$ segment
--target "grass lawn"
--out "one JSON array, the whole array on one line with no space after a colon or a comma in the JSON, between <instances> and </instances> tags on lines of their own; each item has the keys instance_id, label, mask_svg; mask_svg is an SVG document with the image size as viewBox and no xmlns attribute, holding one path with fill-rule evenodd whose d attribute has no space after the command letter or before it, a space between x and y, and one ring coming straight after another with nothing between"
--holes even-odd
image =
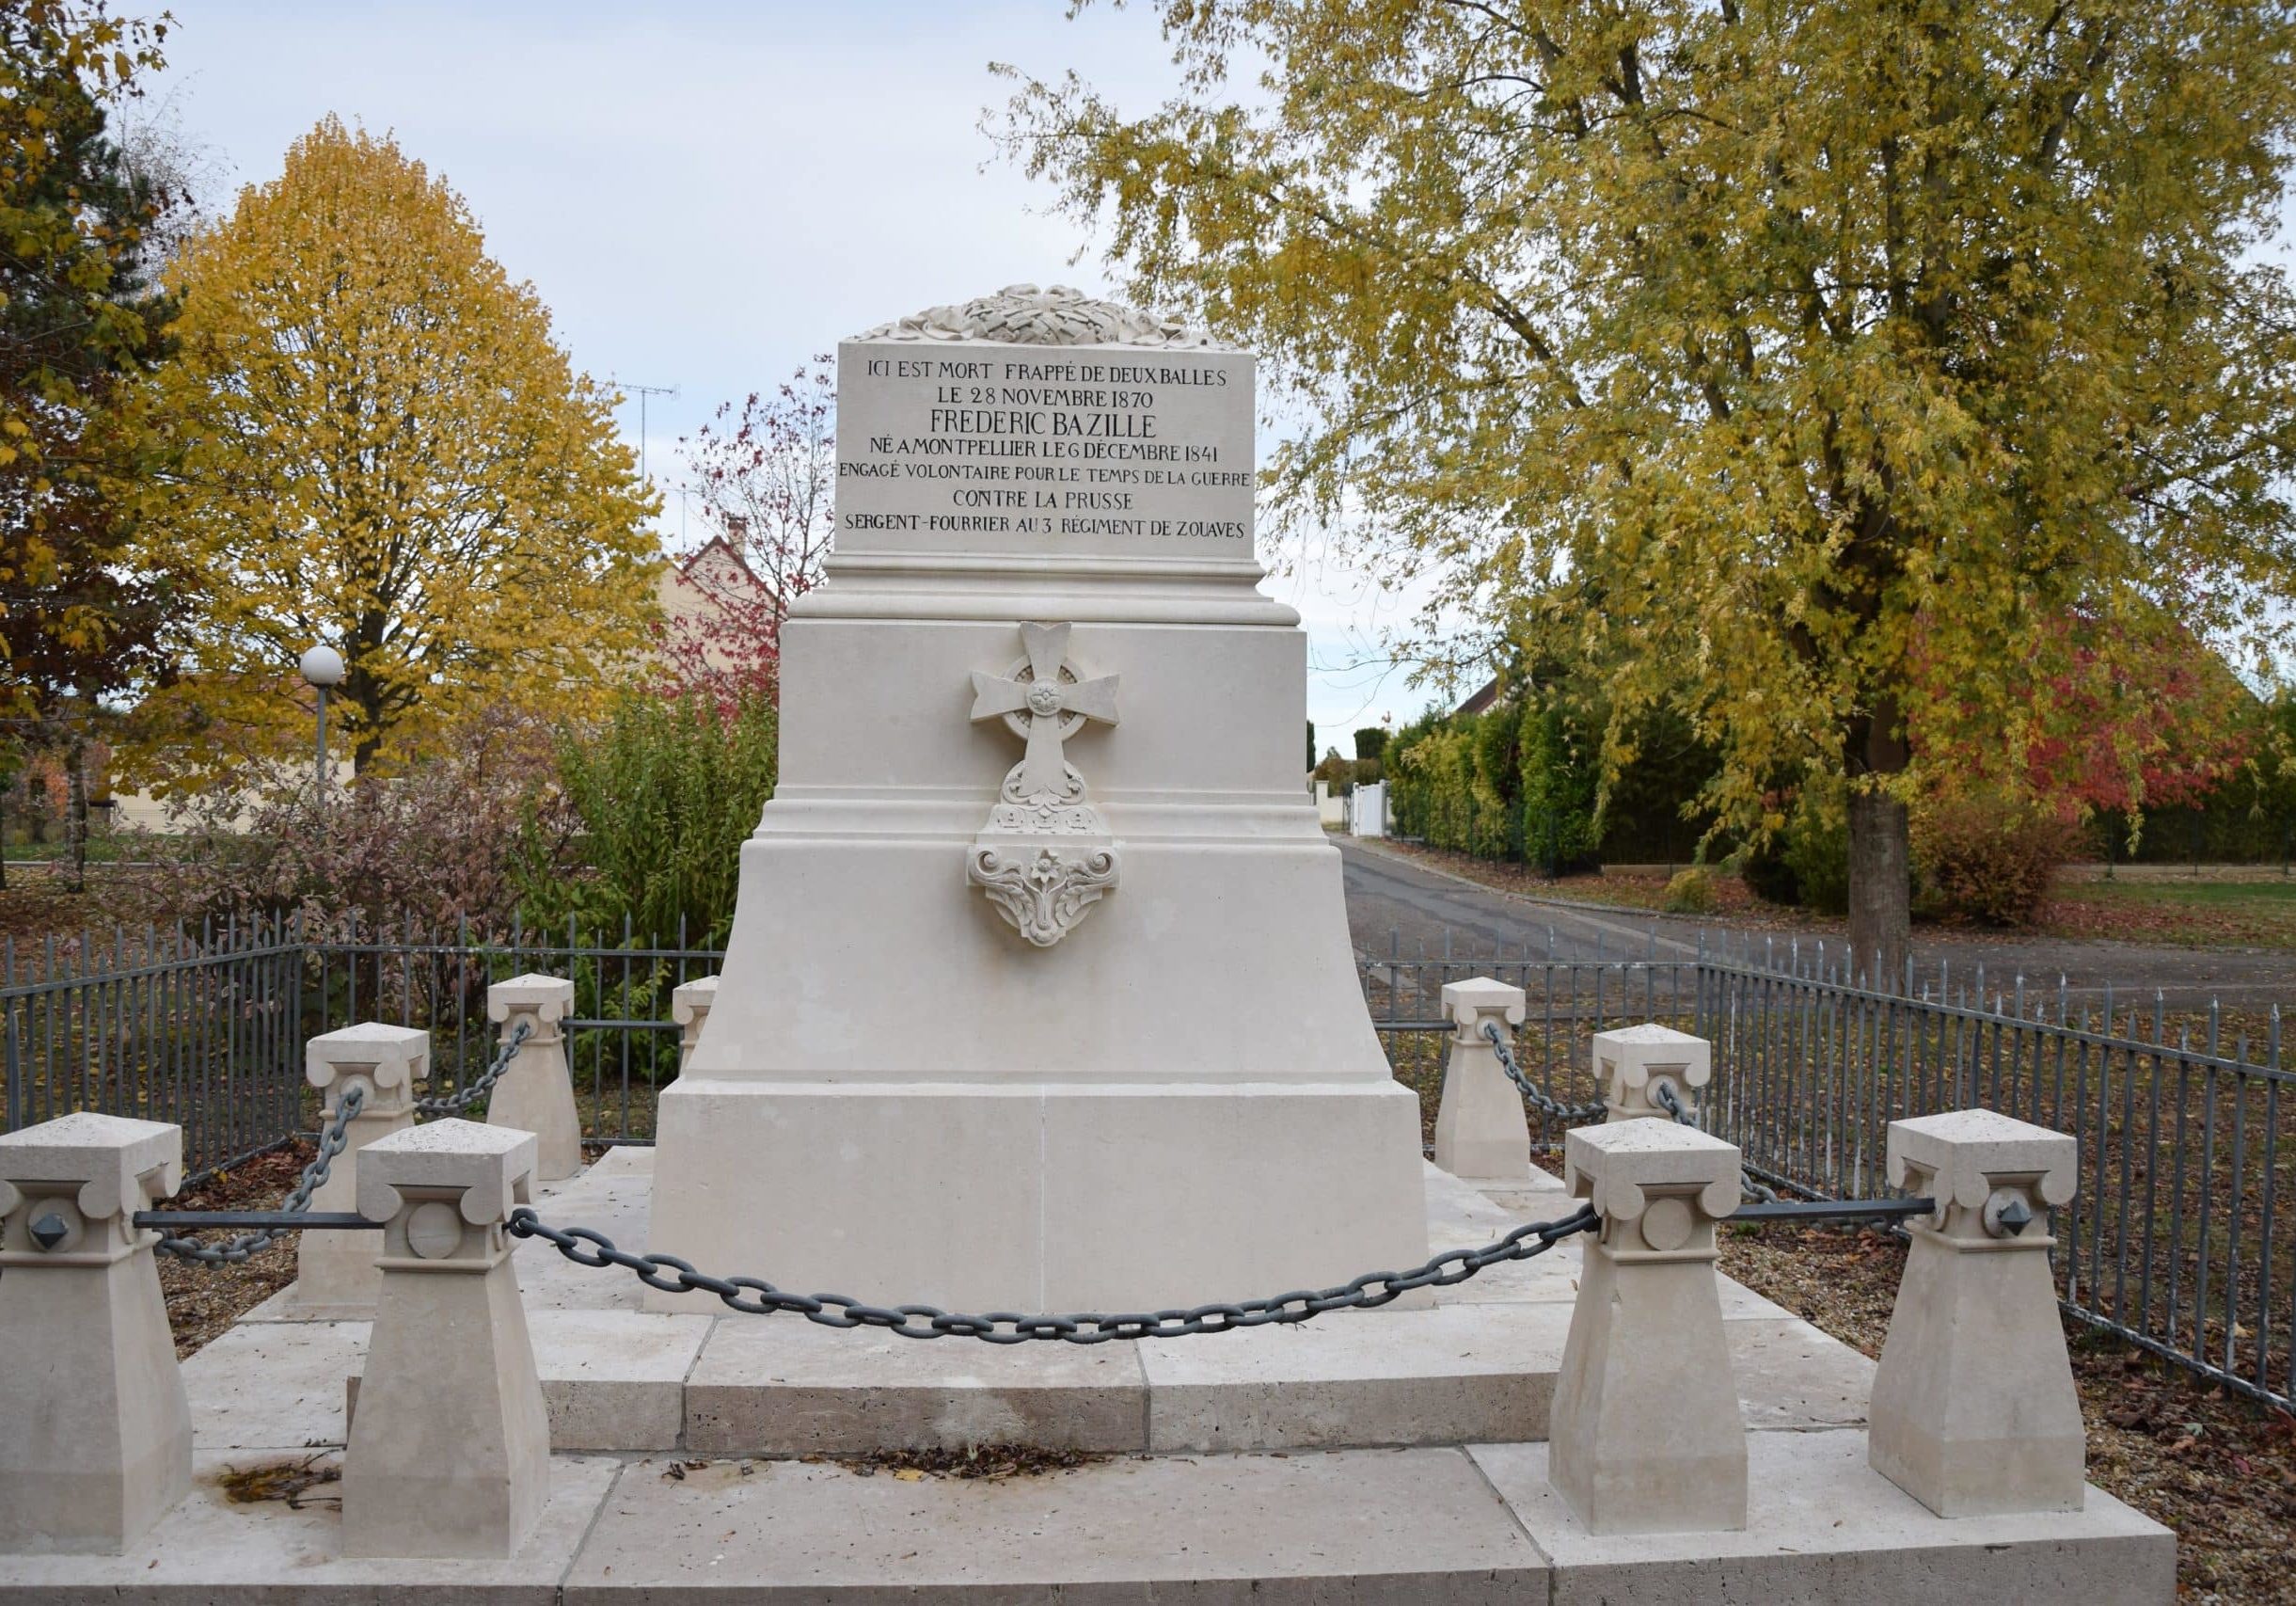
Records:
<instances>
[{"instance_id":1,"label":"grass lawn","mask_svg":"<svg viewBox=\"0 0 2296 1606\"><path fill-rule=\"evenodd\" d=\"M2202 946L2296 947L2296 882L2128 881L2064 883L2037 913L2034 929L2044 934L2074 938L2102 938Z\"/></svg>"}]
</instances>

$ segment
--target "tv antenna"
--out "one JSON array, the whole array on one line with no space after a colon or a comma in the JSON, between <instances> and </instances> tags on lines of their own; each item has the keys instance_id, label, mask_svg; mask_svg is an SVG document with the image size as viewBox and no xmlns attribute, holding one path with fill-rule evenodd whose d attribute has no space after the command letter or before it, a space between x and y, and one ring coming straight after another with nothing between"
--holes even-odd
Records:
<instances>
[{"instance_id":1,"label":"tv antenna","mask_svg":"<svg viewBox=\"0 0 2296 1606\"><path fill-rule=\"evenodd\" d=\"M650 484L646 461L646 431L648 398L658 395L673 399L679 396L679 386L662 387L623 382L610 374L609 382L626 397L633 395L638 399L641 409L641 481Z\"/></svg>"}]
</instances>

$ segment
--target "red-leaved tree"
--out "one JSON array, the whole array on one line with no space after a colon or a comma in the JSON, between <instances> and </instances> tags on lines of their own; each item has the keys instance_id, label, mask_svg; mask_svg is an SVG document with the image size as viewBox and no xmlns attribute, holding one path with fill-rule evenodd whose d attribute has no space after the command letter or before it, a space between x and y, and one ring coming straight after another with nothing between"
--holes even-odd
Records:
<instances>
[{"instance_id":1,"label":"red-leaved tree","mask_svg":"<svg viewBox=\"0 0 2296 1606\"><path fill-rule=\"evenodd\" d=\"M2200 801L2250 759L2257 739L2256 703L2219 655L2166 611L2148 617L2106 621L2077 612L2059 616L2042 627L2024 660L1996 665L1996 675L2022 678L2030 687L2027 716L2005 726L1987 723L1940 670L1915 714L1916 734L1942 796L2003 787L2068 822L2093 812L2117 813Z\"/></svg>"},{"instance_id":2,"label":"red-leaved tree","mask_svg":"<svg viewBox=\"0 0 2296 1606\"><path fill-rule=\"evenodd\" d=\"M721 404L710 421L679 442L691 497L709 538L679 566L680 596L665 611L661 650L674 691L705 691L723 706L776 692L781 625L794 600L819 582L833 533L835 472L833 358L820 354L770 393L752 392L741 405Z\"/></svg>"}]
</instances>

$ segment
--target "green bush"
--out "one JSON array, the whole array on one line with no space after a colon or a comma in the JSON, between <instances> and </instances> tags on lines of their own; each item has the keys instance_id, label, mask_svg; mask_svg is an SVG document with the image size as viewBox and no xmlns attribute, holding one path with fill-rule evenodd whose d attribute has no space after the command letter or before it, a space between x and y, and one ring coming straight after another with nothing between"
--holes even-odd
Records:
<instances>
[{"instance_id":1,"label":"green bush","mask_svg":"<svg viewBox=\"0 0 2296 1606\"><path fill-rule=\"evenodd\" d=\"M1596 805L1600 776L1593 733L1580 729L1557 702L1527 702L1517 717L1519 783L1522 811L1524 857L1537 861L1552 876L1592 867L1598 864L1599 832Z\"/></svg>"},{"instance_id":2,"label":"green bush","mask_svg":"<svg viewBox=\"0 0 2296 1606\"><path fill-rule=\"evenodd\" d=\"M1751 894L1768 903L1805 907L1821 914L1840 915L1848 912L1848 851L1846 809L1837 783L1802 786L1783 826L1736 852L1733 863Z\"/></svg>"},{"instance_id":3,"label":"green bush","mask_svg":"<svg viewBox=\"0 0 2296 1606\"><path fill-rule=\"evenodd\" d=\"M1839 916L1848 912L1848 835L1845 804L1815 788L1805 786L1800 803L1786 831L1782 856L1794 878L1798 902L1817 914Z\"/></svg>"},{"instance_id":4,"label":"green bush","mask_svg":"<svg viewBox=\"0 0 2296 1606\"><path fill-rule=\"evenodd\" d=\"M1664 909L1671 914L1703 914L1714 912L1719 899L1711 875L1703 867L1691 867L1677 873L1668 883L1665 893Z\"/></svg>"},{"instance_id":5,"label":"green bush","mask_svg":"<svg viewBox=\"0 0 2296 1606\"><path fill-rule=\"evenodd\" d=\"M522 913L546 930L572 922L581 930L673 940L682 929L691 946L720 946L731 929L741 851L774 787L777 771L777 722L774 708L761 697L747 699L728 712L700 694L675 699L636 692L618 702L604 726L565 735L558 744L556 794L530 815L519 867Z\"/></svg>"}]
</instances>

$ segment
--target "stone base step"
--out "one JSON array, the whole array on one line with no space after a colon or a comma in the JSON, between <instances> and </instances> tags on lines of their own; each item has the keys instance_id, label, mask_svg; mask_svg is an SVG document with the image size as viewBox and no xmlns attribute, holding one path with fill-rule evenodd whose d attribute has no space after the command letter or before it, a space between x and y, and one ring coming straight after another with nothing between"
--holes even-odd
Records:
<instances>
[{"instance_id":1,"label":"stone base step","mask_svg":"<svg viewBox=\"0 0 2296 1606\"><path fill-rule=\"evenodd\" d=\"M1417 1307L1334 1313L1308 1324L1137 1344L993 1346L959 1338L923 1343L868 1330L836 1331L790 1317L651 1312L638 1308L641 1285L625 1272L576 1267L541 1243L522 1244L515 1259L558 1451L619 1453L683 1449L705 1455L790 1456L1006 1441L1101 1453L1207 1453L1543 1440L1576 1284L1580 1246L1569 1239L1540 1259L1496 1266ZM339 1442L344 1438L344 1391L362 1368L367 1324L298 1320L292 1288L189 1360L185 1374L203 1448ZM1785 1311L1725 1279L1720 1289L1746 1418L1752 1427L1807 1428L1862 1424L1873 1363ZM1524 1219L1552 1216L1567 1207L1553 1179L1533 1173L1492 1197L1431 1167L1425 1170L1429 1238L1439 1249L1486 1244ZM554 1217L597 1224L624 1242L644 1243L651 1152L621 1149L582 1175L546 1189L544 1208ZM269 1424L292 1414L293 1438Z\"/></svg>"},{"instance_id":2,"label":"stone base step","mask_svg":"<svg viewBox=\"0 0 2296 1606\"><path fill-rule=\"evenodd\" d=\"M1136 1344L993 1346L956 1339L927 1343L774 1319L661 1316L633 1312L534 1311L529 1317L556 1449L566 1452L689 1451L706 1455L799 1456L1006 1442L1096 1453L1153 1454L1457 1444L1481 1439L1544 1440L1571 1307L1541 1302L1336 1315L1311 1325ZM232 1448L343 1442L365 1354L365 1323L251 1324L231 1330L185 1364L200 1447ZM1745 1419L1754 1428L1815 1428L1862 1424L1873 1363L1802 1321L1750 1316L1726 1323Z\"/></svg>"},{"instance_id":3,"label":"stone base step","mask_svg":"<svg viewBox=\"0 0 2296 1606\"><path fill-rule=\"evenodd\" d=\"M338 1514L321 1505L231 1504L216 1479L258 1457L203 1455L198 1489L147 1541L121 1557L0 1557L0 1601L142 1606L215 1599L345 1603L533 1602L593 1606L687 1598L745 1602L1321 1602L1446 1606L1534 1600L1623 1606L1705 1602L2078 1601L2086 1606L2168 1602L2174 1592L2174 1536L2094 1488L2081 1513L1943 1520L1869 1471L1861 1431L1750 1434L1750 1525L1746 1532L1603 1538L1588 1534L1544 1484L1544 1445L1108 1459L1063 1472L972 1482L791 1461L554 1458L550 1506L520 1555L503 1562L343 1560Z\"/></svg>"}]
</instances>

